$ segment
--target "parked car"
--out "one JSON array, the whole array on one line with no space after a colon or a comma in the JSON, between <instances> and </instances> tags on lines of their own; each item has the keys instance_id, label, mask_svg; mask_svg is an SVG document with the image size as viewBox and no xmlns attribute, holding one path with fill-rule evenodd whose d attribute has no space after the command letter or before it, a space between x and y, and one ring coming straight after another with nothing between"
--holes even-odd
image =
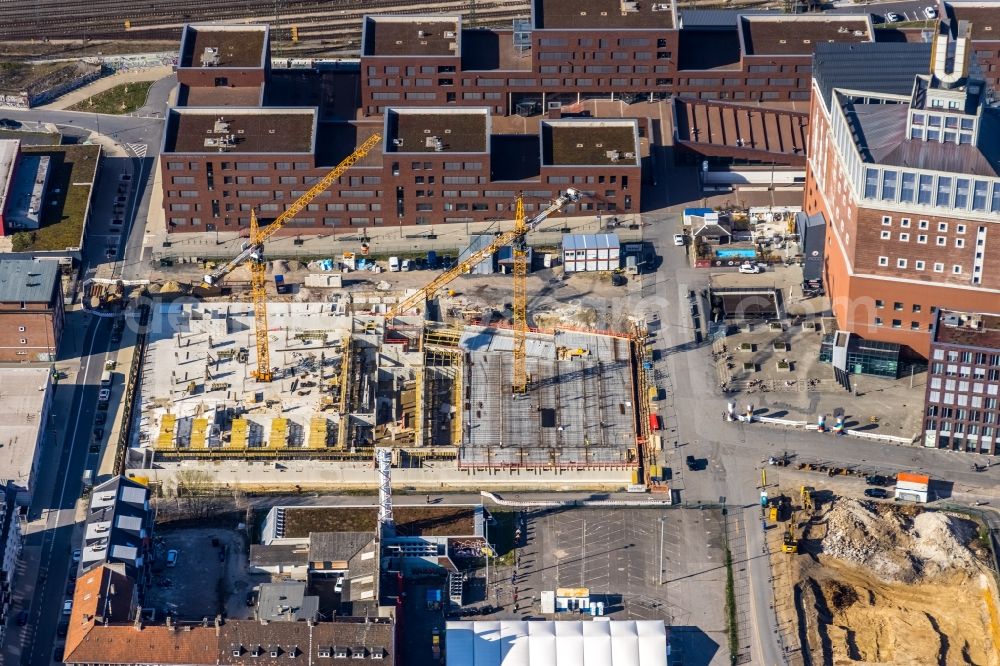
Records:
<instances>
[{"instance_id":1,"label":"parked car","mask_svg":"<svg viewBox=\"0 0 1000 666\"><path fill-rule=\"evenodd\" d=\"M17 618L17 626L27 626L29 619L29 610L23 610L18 613Z\"/></svg>"},{"instance_id":2,"label":"parked car","mask_svg":"<svg viewBox=\"0 0 1000 666\"><path fill-rule=\"evenodd\" d=\"M340 576L337 580L335 584L334 591L339 594L343 592L345 581L346 576Z\"/></svg>"},{"instance_id":3,"label":"parked car","mask_svg":"<svg viewBox=\"0 0 1000 666\"><path fill-rule=\"evenodd\" d=\"M252 590L247 593L246 598L246 607L253 607L255 604L255 594Z\"/></svg>"},{"instance_id":4,"label":"parked car","mask_svg":"<svg viewBox=\"0 0 1000 666\"><path fill-rule=\"evenodd\" d=\"M103 438L104 434L104 427L94 427L93 433L94 439L99 441Z\"/></svg>"},{"instance_id":5,"label":"parked car","mask_svg":"<svg viewBox=\"0 0 1000 666\"><path fill-rule=\"evenodd\" d=\"M0 119L0 129L17 129L22 127L22 123L12 119Z\"/></svg>"},{"instance_id":6,"label":"parked car","mask_svg":"<svg viewBox=\"0 0 1000 666\"><path fill-rule=\"evenodd\" d=\"M63 615L70 615L72 611L73 602L70 598L64 601L63 608L63 612L62 610Z\"/></svg>"},{"instance_id":7,"label":"parked car","mask_svg":"<svg viewBox=\"0 0 1000 666\"><path fill-rule=\"evenodd\" d=\"M100 426L105 424L107 419L107 414L104 412L98 412L95 417L95 425Z\"/></svg>"},{"instance_id":8,"label":"parked car","mask_svg":"<svg viewBox=\"0 0 1000 666\"><path fill-rule=\"evenodd\" d=\"M871 486L883 486L888 485L888 479L881 475L871 475L866 477L866 483Z\"/></svg>"},{"instance_id":9,"label":"parked car","mask_svg":"<svg viewBox=\"0 0 1000 666\"><path fill-rule=\"evenodd\" d=\"M110 393L110 389L104 388L100 390L98 396L98 402L105 402L109 401L111 392Z\"/></svg>"},{"instance_id":10,"label":"parked car","mask_svg":"<svg viewBox=\"0 0 1000 666\"><path fill-rule=\"evenodd\" d=\"M57 645L54 650L53 655L53 660L57 662L62 662L64 655L64 651L65 645Z\"/></svg>"},{"instance_id":11,"label":"parked car","mask_svg":"<svg viewBox=\"0 0 1000 666\"><path fill-rule=\"evenodd\" d=\"M692 455L687 455L685 461L686 465L689 470L693 471L697 469L697 462L696 458Z\"/></svg>"},{"instance_id":12,"label":"parked car","mask_svg":"<svg viewBox=\"0 0 1000 666\"><path fill-rule=\"evenodd\" d=\"M75 590L75 581L68 581L67 583L66 590L66 594L71 596L74 594Z\"/></svg>"},{"instance_id":13,"label":"parked car","mask_svg":"<svg viewBox=\"0 0 1000 666\"><path fill-rule=\"evenodd\" d=\"M72 551L72 563L79 563L81 559L82 555L82 551L79 549L75 549L77 550Z\"/></svg>"},{"instance_id":14,"label":"parked car","mask_svg":"<svg viewBox=\"0 0 1000 666\"><path fill-rule=\"evenodd\" d=\"M746 262L739 265L739 273L748 274L757 274L762 272L761 267L757 264Z\"/></svg>"},{"instance_id":15,"label":"parked car","mask_svg":"<svg viewBox=\"0 0 1000 666\"><path fill-rule=\"evenodd\" d=\"M938 18L938 12L936 8L928 6L923 9L923 13L927 19L932 20Z\"/></svg>"},{"instance_id":16,"label":"parked car","mask_svg":"<svg viewBox=\"0 0 1000 666\"><path fill-rule=\"evenodd\" d=\"M864 495L868 497L882 499L886 499L888 495L886 490L882 488L865 488Z\"/></svg>"},{"instance_id":17,"label":"parked car","mask_svg":"<svg viewBox=\"0 0 1000 666\"><path fill-rule=\"evenodd\" d=\"M171 549L167 551L166 558L166 562L168 567L175 567L178 559L179 553L176 549Z\"/></svg>"},{"instance_id":18,"label":"parked car","mask_svg":"<svg viewBox=\"0 0 1000 666\"><path fill-rule=\"evenodd\" d=\"M885 14L885 19L887 23L893 23L901 21L902 17L898 14L894 12L889 12Z\"/></svg>"},{"instance_id":19,"label":"parked car","mask_svg":"<svg viewBox=\"0 0 1000 666\"><path fill-rule=\"evenodd\" d=\"M685 246L685 238L683 234L674 234L673 241L675 246Z\"/></svg>"},{"instance_id":20,"label":"parked car","mask_svg":"<svg viewBox=\"0 0 1000 666\"><path fill-rule=\"evenodd\" d=\"M61 621L57 628L57 636L62 638L66 637L68 630L68 621Z\"/></svg>"}]
</instances>

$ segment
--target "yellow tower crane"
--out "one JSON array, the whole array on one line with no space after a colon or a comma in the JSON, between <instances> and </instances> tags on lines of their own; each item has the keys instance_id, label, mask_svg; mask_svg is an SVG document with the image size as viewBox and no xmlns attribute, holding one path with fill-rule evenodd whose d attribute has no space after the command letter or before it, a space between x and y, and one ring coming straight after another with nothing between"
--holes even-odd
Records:
<instances>
[{"instance_id":1,"label":"yellow tower crane","mask_svg":"<svg viewBox=\"0 0 1000 666\"><path fill-rule=\"evenodd\" d=\"M213 286L234 269L249 259L251 278L251 290L255 327L257 358L257 369L251 374L258 382L269 382L273 379L269 356L268 329L267 325L264 243L304 209L311 202L360 160L364 158L380 141L381 137L377 132L370 136L351 154L295 201L269 225L261 228L258 224L255 211L251 211L250 237L240 253L228 262L203 278L206 286Z\"/></svg>"},{"instance_id":2,"label":"yellow tower crane","mask_svg":"<svg viewBox=\"0 0 1000 666\"><path fill-rule=\"evenodd\" d=\"M519 235L512 245L513 273L513 307L514 359L512 389L513 393L527 393L526 348L527 318L527 290L526 281L527 273L526 222L524 214L523 198L518 196L516 204L515 222L514 231Z\"/></svg>"},{"instance_id":3,"label":"yellow tower crane","mask_svg":"<svg viewBox=\"0 0 1000 666\"><path fill-rule=\"evenodd\" d=\"M433 297L437 290L454 280L457 276L469 271L484 259L506 246L513 245L514 273L514 370L512 386L514 392L522 393L527 390L526 356L525 343L527 326L526 321L526 285L527 259L526 236L552 214L559 211L569 203L578 201L581 193L569 187L565 192L555 199L544 209L530 219L525 218L522 198L518 197L515 215L515 226L513 230L500 234L488 245L474 252L451 268L436 277L426 285L389 308L386 313L386 325L390 326L395 318L426 300Z\"/></svg>"}]
</instances>

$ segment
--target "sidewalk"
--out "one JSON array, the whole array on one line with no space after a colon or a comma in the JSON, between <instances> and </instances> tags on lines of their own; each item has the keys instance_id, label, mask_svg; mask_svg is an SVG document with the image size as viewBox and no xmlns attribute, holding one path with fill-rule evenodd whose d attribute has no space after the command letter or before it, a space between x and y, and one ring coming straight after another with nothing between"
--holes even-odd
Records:
<instances>
[{"instance_id":1,"label":"sidewalk","mask_svg":"<svg viewBox=\"0 0 1000 666\"><path fill-rule=\"evenodd\" d=\"M64 110L99 93L106 91L118 85L126 83L158 80L172 74L173 66L163 66L147 69L120 72L110 76L101 78L87 85L72 91L47 104L37 108L44 110Z\"/></svg>"},{"instance_id":2,"label":"sidewalk","mask_svg":"<svg viewBox=\"0 0 1000 666\"><path fill-rule=\"evenodd\" d=\"M478 234L492 234L513 229L513 219L496 222L455 223L418 226L360 227L350 233L326 234L305 233L272 237L267 244L268 258L334 257L346 252L362 253L362 239L367 234L369 254L376 256L397 252L409 253L433 250L456 253L468 246L470 236ZM239 252L247 237L234 232L212 232L165 234L162 226L154 222L155 210L151 201L149 222L146 229L145 246L149 247L153 261L163 258L230 258ZM543 222L540 229L528 234L529 243L534 246L560 246L564 227L572 233L616 233L622 243L642 241L642 216L636 213L614 215L565 217L554 216ZM607 222L616 217L620 224L616 227L608 227Z\"/></svg>"}]
</instances>

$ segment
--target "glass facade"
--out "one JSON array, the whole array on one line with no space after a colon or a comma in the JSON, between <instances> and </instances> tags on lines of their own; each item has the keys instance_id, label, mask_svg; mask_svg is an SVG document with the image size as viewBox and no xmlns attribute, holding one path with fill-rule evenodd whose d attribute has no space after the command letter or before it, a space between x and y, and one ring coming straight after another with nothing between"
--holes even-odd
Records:
<instances>
[{"instance_id":1,"label":"glass facade","mask_svg":"<svg viewBox=\"0 0 1000 666\"><path fill-rule=\"evenodd\" d=\"M848 344L847 367L850 373L895 378L899 378L901 348L899 344L881 342L862 339L853 334ZM819 360L824 363L832 363L834 334L829 334L823 337L820 350Z\"/></svg>"}]
</instances>

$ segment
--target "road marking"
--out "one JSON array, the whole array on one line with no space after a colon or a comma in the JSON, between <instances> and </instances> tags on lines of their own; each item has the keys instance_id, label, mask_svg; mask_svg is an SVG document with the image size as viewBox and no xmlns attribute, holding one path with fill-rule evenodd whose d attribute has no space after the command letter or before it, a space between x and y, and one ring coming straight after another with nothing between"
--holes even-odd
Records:
<instances>
[{"instance_id":1,"label":"road marking","mask_svg":"<svg viewBox=\"0 0 1000 666\"><path fill-rule=\"evenodd\" d=\"M135 156L141 159L145 157L147 153L148 145L144 143L126 143L127 147L135 154Z\"/></svg>"}]
</instances>

